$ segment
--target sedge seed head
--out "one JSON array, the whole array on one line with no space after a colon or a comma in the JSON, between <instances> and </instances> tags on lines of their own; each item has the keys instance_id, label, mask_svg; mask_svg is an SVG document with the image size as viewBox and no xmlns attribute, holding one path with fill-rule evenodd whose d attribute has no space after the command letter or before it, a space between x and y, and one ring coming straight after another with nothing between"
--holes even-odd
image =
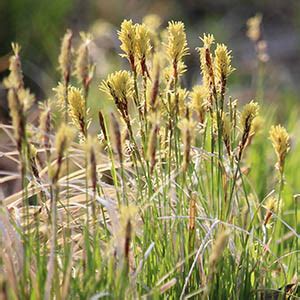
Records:
<instances>
[{"instance_id":1,"label":"sedge seed head","mask_svg":"<svg viewBox=\"0 0 300 300\"><path fill-rule=\"evenodd\" d=\"M125 260L129 260L130 245L131 241L132 240L137 229L138 222L139 218L138 212L138 208L132 205L127 205L129 206L121 206L120 208L119 227L116 232L116 240L117 248L119 249L120 253L123 253Z\"/></svg>"},{"instance_id":2,"label":"sedge seed head","mask_svg":"<svg viewBox=\"0 0 300 300\"><path fill-rule=\"evenodd\" d=\"M256 42L260 39L261 35L261 30L260 28L262 19L262 15L261 14L257 14L253 17L249 18L247 22L247 26L248 30L247 31L247 35L251 41Z\"/></svg>"},{"instance_id":3,"label":"sedge seed head","mask_svg":"<svg viewBox=\"0 0 300 300\"><path fill-rule=\"evenodd\" d=\"M58 131L56 135L55 141L55 145L57 153L62 156L66 150L70 147L72 140L74 139L74 135L75 133L73 129L64 123L63 122L60 126Z\"/></svg>"},{"instance_id":4,"label":"sedge seed head","mask_svg":"<svg viewBox=\"0 0 300 300\"><path fill-rule=\"evenodd\" d=\"M146 26L145 24L137 24L136 27L136 54L139 60L141 60L147 58L150 52L151 52L150 37L149 31Z\"/></svg>"},{"instance_id":5,"label":"sedge seed head","mask_svg":"<svg viewBox=\"0 0 300 300\"><path fill-rule=\"evenodd\" d=\"M33 159L37 157L37 148L31 143L29 146L29 155L30 159Z\"/></svg>"},{"instance_id":6,"label":"sedge seed head","mask_svg":"<svg viewBox=\"0 0 300 300\"><path fill-rule=\"evenodd\" d=\"M121 47L120 45L121 51L122 49L125 54L121 55L125 57L130 61L132 61L132 59L135 55L136 45L136 26L137 25L133 24L132 20L124 20L121 25L121 27L120 31L118 31L119 40L121 41Z\"/></svg>"},{"instance_id":7,"label":"sedge seed head","mask_svg":"<svg viewBox=\"0 0 300 300\"><path fill-rule=\"evenodd\" d=\"M118 101L127 100L131 98L132 97L134 88L132 76L131 76L130 72L126 71L118 71L109 75L105 81L104 79L99 87L99 89L107 94L113 99Z\"/></svg>"},{"instance_id":8,"label":"sedge seed head","mask_svg":"<svg viewBox=\"0 0 300 300\"><path fill-rule=\"evenodd\" d=\"M166 83L169 83L173 76L173 66L167 66L163 71L163 75ZM177 64L177 76L180 77L187 71L187 68L183 61L179 61Z\"/></svg>"},{"instance_id":9,"label":"sedge seed head","mask_svg":"<svg viewBox=\"0 0 300 300\"><path fill-rule=\"evenodd\" d=\"M229 118L227 114L224 113L226 112L222 112L221 117L222 126L222 130L224 141L229 141L230 139L231 128L231 124Z\"/></svg>"},{"instance_id":10,"label":"sedge seed head","mask_svg":"<svg viewBox=\"0 0 300 300\"><path fill-rule=\"evenodd\" d=\"M257 117L259 110L259 106L257 102L255 102L252 100L251 102L245 105L241 115L240 123L241 121L241 126L243 129L243 131L247 130L250 131L251 129L252 123L255 117Z\"/></svg>"},{"instance_id":11,"label":"sedge seed head","mask_svg":"<svg viewBox=\"0 0 300 300\"><path fill-rule=\"evenodd\" d=\"M231 55L231 51L228 50L226 45L222 44L217 44L217 46L215 52L215 62L214 60L215 66L215 74L217 81L222 82L227 79L230 74L234 71L234 69L231 65L232 56Z\"/></svg>"},{"instance_id":12,"label":"sedge seed head","mask_svg":"<svg viewBox=\"0 0 300 300\"><path fill-rule=\"evenodd\" d=\"M201 38L200 36L201 41L203 42L203 46L202 47L197 50L199 50L200 60L201 71L204 85L209 89L209 84L212 79L213 62L213 58L211 52L211 47L214 42L214 36L210 34L203 34L205 35Z\"/></svg>"},{"instance_id":13,"label":"sedge seed head","mask_svg":"<svg viewBox=\"0 0 300 300\"><path fill-rule=\"evenodd\" d=\"M157 32L162 23L162 21L159 15L155 14L148 14L143 18L142 23L146 25L148 29L152 31Z\"/></svg>"},{"instance_id":14,"label":"sedge seed head","mask_svg":"<svg viewBox=\"0 0 300 300\"><path fill-rule=\"evenodd\" d=\"M215 40L214 36L211 34L204 34L202 39L200 36L200 38L203 43L203 48L205 49L209 49L210 51L210 49L213 44Z\"/></svg>"},{"instance_id":15,"label":"sedge seed head","mask_svg":"<svg viewBox=\"0 0 300 300\"><path fill-rule=\"evenodd\" d=\"M202 123L204 122L204 118L207 107L207 99L209 96L209 92L206 86L202 85L198 85L194 86L191 93L190 92L191 105L190 105L192 109L198 116L200 123Z\"/></svg>"},{"instance_id":16,"label":"sedge seed head","mask_svg":"<svg viewBox=\"0 0 300 300\"><path fill-rule=\"evenodd\" d=\"M264 225L267 225L265 226L269 227L271 226L270 221L272 217L274 212L278 213L281 209L281 203L274 197L270 197L267 201L265 207L266 211L264 219Z\"/></svg>"},{"instance_id":17,"label":"sedge seed head","mask_svg":"<svg viewBox=\"0 0 300 300\"><path fill-rule=\"evenodd\" d=\"M147 152L147 158L150 163L150 170L152 174L156 161L156 153L157 143L159 139L160 121L161 117L159 113L156 112L154 113L149 114L148 118L149 122L151 125L151 129L148 141Z\"/></svg>"},{"instance_id":18,"label":"sedge seed head","mask_svg":"<svg viewBox=\"0 0 300 300\"><path fill-rule=\"evenodd\" d=\"M183 59L183 57L189 54L188 49L187 42L184 23L172 21L168 23L168 29L167 27L168 35L168 42L166 46L166 51L169 59L172 63L172 64L176 63L176 64Z\"/></svg>"},{"instance_id":19,"label":"sedge seed head","mask_svg":"<svg viewBox=\"0 0 300 300\"><path fill-rule=\"evenodd\" d=\"M161 65L161 61L158 55L154 54L153 56L151 72L151 76L149 76L153 79L151 81L147 81L146 96L147 105L153 110L156 110L159 104L157 100L159 94L160 82Z\"/></svg>"},{"instance_id":20,"label":"sedge seed head","mask_svg":"<svg viewBox=\"0 0 300 300\"><path fill-rule=\"evenodd\" d=\"M16 89L9 89L7 97L8 97L8 104L10 112L10 116L11 116L16 140L18 141L22 138L21 133L22 135L24 130L22 121L23 119L23 107L22 103L20 103L18 96L15 90Z\"/></svg>"},{"instance_id":21,"label":"sedge seed head","mask_svg":"<svg viewBox=\"0 0 300 300\"><path fill-rule=\"evenodd\" d=\"M270 139L272 143L274 149L277 156L277 162L276 167L280 170L278 171L283 172L283 169L286 156L289 151L290 147L290 139L289 135L284 127L280 125L276 125L278 126L272 126L270 132Z\"/></svg>"},{"instance_id":22,"label":"sedge seed head","mask_svg":"<svg viewBox=\"0 0 300 300\"><path fill-rule=\"evenodd\" d=\"M93 190L96 191L97 181L97 169L96 150L96 146L98 145L98 141L97 138L96 138L89 136L88 137L86 140L86 150L88 154L88 170L89 178L92 184Z\"/></svg>"},{"instance_id":23,"label":"sedge seed head","mask_svg":"<svg viewBox=\"0 0 300 300\"><path fill-rule=\"evenodd\" d=\"M154 14L148 14L150 15L146 15L143 19L143 24L145 24L149 31L149 35L151 43L155 49L156 49L159 43L159 36L158 31L159 33L159 27L161 26L162 22L161 18L158 15Z\"/></svg>"},{"instance_id":24,"label":"sedge seed head","mask_svg":"<svg viewBox=\"0 0 300 300\"><path fill-rule=\"evenodd\" d=\"M186 140L189 138L192 140L192 139L194 135L194 131L196 124L193 120L192 118L184 118L179 122L178 126L181 131L181 136L184 143L186 143ZM188 137L189 135L190 137Z\"/></svg>"},{"instance_id":25,"label":"sedge seed head","mask_svg":"<svg viewBox=\"0 0 300 300\"><path fill-rule=\"evenodd\" d=\"M64 36L62 40L60 54L58 59L59 65L59 69L61 72L63 77L68 77L71 71L72 58L71 51L71 46L73 34L71 30L68 29Z\"/></svg>"},{"instance_id":26,"label":"sedge seed head","mask_svg":"<svg viewBox=\"0 0 300 300\"><path fill-rule=\"evenodd\" d=\"M49 131L50 123L49 125L50 119L50 107L43 109L40 114L39 119L39 128L42 133L45 133Z\"/></svg>"},{"instance_id":27,"label":"sedge seed head","mask_svg":"<svg viewBox=\"0 0 300 300\"><path fill-rule=\"evenodd\" d=\"M17 93L19 98L23 105L24 111L24 112L27 111L31 107L35 100L35 98L34 94L31 93L29 89L21 88L22 89L18 89Z\"/></svg>"},{"instance_id":28,"label":"sedge seed head","mask_svg":"<svg viewBox=\"0 0 300 300\"><path fill-rule=\"evenodd\" d=\"M81 131L84 136L86 135L87 123L87 114L86 110L84 97L81 89L74 87L70 87L68 95L69 111L73 124L77 127L77 129Z\"/></svg>"},{"instance_id":29,"label":"sedge seed head","mask_svg":"<svg viewBox=\"0 0 300 300\"><path fill-rule=\"evenodd\" d=\"M23 76L22 67L19 52L20 54L21 47L16 43L12 43L12 46L13 54L10 58L9 62L9 69L10 73L8 77L4 79L3 83L6 88L12 88L19 89L24 87Z\"/></svg>"},{"instance_id":30,"label":"sedge seed head","mask_svg":"<svg viewBox=\"0 0 300 300\"><path fill-rule=\"evenodd\" d=\"M221 257L227 245L230 233L229 231L223 231L219 233L213 246L211 254L209 258L209 262L210 268L215 269L217 263Z\"/></svg>"},{"instance_id":31,"label":"sedge seed head","mask_svg":"<svg viewBox=\"0 0 300 300\"><path fill-rule=\"evenodd\" d=\"M59 110L64 110L65 106L65 85L60 82L58 82L58 84L55 88L51 89L54 91L56 100L57 108L58 106Z\"/></svg>"},{"instance_id":32,"label":"sedge seed head","mask_svg":"<svg viewBox=\"0 0 300 300\"><path fill-rule=\"evenodd\" d=\"M256 116L258 117L255 117L252 123L251 129L250 132L250 136L252 136L260 132L263 127L264 123L264 119L260 116Z\"/></svg>"},{"instance_id":33,"label":"sedge seed head","mask_svg":"<svg viewBox=\"0 0 300 300\"><path fill-rule=\"evenodd\" d=\"M183 88L178 88L176 94L174 93L171 94L171 111L175 111L176 105L176 101L178 101L179 114L182 118L185 114L187 105L187 99L189 95L189 91L187 89Z\"/></svg>"},{"instance_id":34,"label":"sedge seed head","mask_svg":"<svg viewBox=\"0 0 300 300\"><path fill-rule=\"evenodd\" d=\"M120 162L122 165L123 160L122 141L122 136L121 132L120 125L117 119L113 113L111 113L110 131L112 144L113 147L118 156Z\"/></svg>"},{"instance_id":35,"label":"sedge seed head","mask_svg":"<svg viewBox=\"0 0 300 300\"><path fill-rule=\"evenodd\" d=\"M48 155L49 154L50 156L50 149L49 151L50 146L50 142L51 122L51 111L49 103L48 105L46 104L42 109L41 114L40 112L39 123L40 137L45 148Z\"/></svg>"},{"instance_id":36,"label":"sedge seed head","mask_svg":"<svg viewBox=\"0 0 300 300\"><path fill-rule=\"evenodd\" d=\"M62 123L59 128L56 135L55 140L55 144L57 155L57 167L55 171L50 171L54 173L51 174L53 184L56 184L59 178L59 176L63 160L64 155L67 150L70 146L72 141L74 138L75 133L73 129L64 123Z\"/></svg>"},{"instance_id":37,"label":"sedge seed head","mask_svg":"<svg viewBox=\"0 0 300 300\"><path fill-rule=\"evenodd\" d=\"M274 212L276 208L278 201L275 197L270 197L267 201L265 206L267 210L272 211L270 212Z\"/></svg>"},{"instance_id":38,"label":"sedge seed head","mask_svg":"<svg viewBox=\"0 0 300 300\"><path fill-rule=\"evenodd\" d=\"M82 41L77 51L77 55L75 63L75 70L74 72L77 78L78 82L80 82L86 84L90 76L90 72L93 72L92 68L90 64L89 51L89 46L92 40L91 34L87 34L83 32L80 33L80 34Z\"/></svg>"},{"instance_id":39,"label":"sedge seed head","mask_svg":"<svg viewBox=\"0 0 300 300\"><path fill-rule=\"evenodd\" d=\"M193 192L191 195L189 205L189 218L188 227L189 231L191 231L195 230L195 226L196 224L195 220L197 215L196 204L197 200L197 196L196 192Z\"/></svg>"}]
</instances>

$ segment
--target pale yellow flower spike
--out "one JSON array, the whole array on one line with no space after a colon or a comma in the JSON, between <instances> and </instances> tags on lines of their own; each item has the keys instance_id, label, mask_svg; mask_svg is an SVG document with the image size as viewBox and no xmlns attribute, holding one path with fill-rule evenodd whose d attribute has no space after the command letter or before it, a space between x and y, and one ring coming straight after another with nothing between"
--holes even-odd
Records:
<instances>
[{"instance_id":1,"label":"pale yellow flower spike","mask_svg":"<svg viewBox=\"0 0 300 300\"><path fill-rule=\"evenodd\" d=\"M260 39L261 35L261 30L260 28L262 20L262 15L260 14L256 14L255 16L248 19L247 24L248 29L247 31L247 35L251 41L256 42Z\"/></svg>"},{"instance_id":2,"label":"pale yellow flower spike","mask_svg":"<svg viewBox=\"0 0 300 300\"><path fill-rule=\"evenodd\" d=\"M80 34L82 41L82 42L77 51L77 57L75 63L75 72L74 72L76 76L78 81L82 83L84 85L86 85L89 79L90 75L91 68L89 54L89 45L92 39L91 35L83 32L80 33Z\"/></svg>"},{"instance_id":3,"label":"pale yellow flower spike","mask_svg":"<svg viewBox=\"0 0 300 300\"><path fill-rule=\"evenodd\" d=\"M82 133L85 137L86 136L87 124L86 120L85 101L83 97L83 95L82 90L74 87L71 87L68 94L69 110L70 115L73 123Z\"/></svg>"},{"instance_id":4,"label":"pale yellow flower spike","mask_svg":"<svg viewBox=\"0 0 300 300\"><path fill-rule=\"evenodd\" d=\"M70 127L64 123L62 124L61 124L55 138L55 144L56 150L59 156L61 155L62 156L65 151L70 147L71 143L74 138L74 130Z\"/></svg>"},{"instance_id":5,"label":"pale yellow flower spike","mask_svg":"<svg viewBox=\"0 0 300 300\"><path fill-rule=\"evenodd\" d=\"M254 119L258 114L259 110L259 106L257 102L251 101L251 102L245 105L241 115L241 126L244 132L245 130L250 132L252 124L252 122Z\"/></svg>"},{"instance_id":6,"label":"pale yellow flower spike","mask_svg":"<svg viewBox=\"0 0 300 300\"><path fill-rule=\"evenodd\" d=\"M135 65L135 60L136 40L136 28L135 24L133 24L132 20L124 20L121 25L121 29L118 33L119 39L121 42L121 47L120 45L121 51L122 49L125 54L120 55L127 58L131 65L132 70L135 71L136 66Z\"/></svg>"},{"instance_id":7,"label":"pale yellow flower spike","mask_svg":"<svg viewBox=\"0 0 300 300\"><path fill-rule=\"evenodd\" d=\"M280 172L281 173L283 173L285 158L290 148L290 138L285 128L280 125L276 125L278 126L272 126L270 132L270 139L274 148L278 160L276 166Z\"/></svg>"},{"instance_id":8,"label":"pale yellow flower spike","mask_svg":"<svg viewBox=\"0 0 300 300\"><path fill-rule=\"evenodd\" d=\"M57 106L60 110L63 110L65 107L65 88L64 86L60 81L56 87L52 89L55 93L56 102Z\"/></svg>"},{"instance_id":9,"label":"pale yellow flower spike","mask_svg":"<svg viewBox=\"0 0 300 300\"><path fill-rule=\"evenodd\" d=\"M203 38L200 38L203 43L203 48L211 50L210 49L215 40L214 36L211 34L205 34L204 33Z\"/></svg>"},{"instance_id":10,"label":"pale yellow flower spike","mask_svg":"<svg viewBox=\"0 0 300 300\"><path fill-rule=\"evenodd\" d=\"M60 54L58 59L59 65L59 70L61 71L62 75L65 79L65 80L69 80L70 72L71 70L72 60L71 45L73 34L71 30L67 30L62 40Z\"/></svg>"},{"instance_id":11,"label":"pale yellow flower spike","mask_svg":"<svg viewBox=\"0 0 300 300\"><path fill-rule=\"evenodd\" d=\"M199 37L203 43L203 47L199 48L200 59L201 71L203 78L203 83L209 90L210 86L210 81L213 85L214 84L213 63L213 58L211 54L210 49L212 45L214 42L214 36L210 34L204 34L203 38Z\"/></svg>"},{"instance_id":12,"label":"pale yellow flower spike","mask_svg":"<svg viewBox=\"0 0 300 300\"><path fill-rule=\"evenodd\" d=\"M138 59L142 60L143 58L147 57L151 50L150 39L149 31L146 26L145 24L137 24L136 27L136 52Z\"/></svg>"},{"instance_id":13,"label":"pale yellow flower spike","mask_svg":"<svg viewBox=\"0 0 300 300\"><path fill-rule=\"evenodd\" d=\"M30 108L33 104L35 100L35 95L31 93L29 89L21 88L23 89L19 89L17 93L19 98L23 105L24 111L25 112L30 109Z\"/></svg>"},{"instance_id":14,"label":"pale yellow flower spike","mask_svg":"<svg viewBox=\"0 0 300 300\"><path fill-rule=\"evenodd\" d=\"M115 100L116 98L121 101L123 100L121 99L128 99L132 96L133 92L133 80L131 74L127 71L118 71L111 74L107 77L107 80L102 81L101 85L100 85L99 89L107 94Z\"/></svg>"},{"instance_id":15,"label":"pale yellow flower spike","mask_svg":"<svg viewBox=\"0 0 300 300\"><path fill-rule=\"evenodd\" d=\"M10 64L9 65L9 69L10 73L8 77L4 79L3 83L6 88L12 88L19 89L24 87L23 76L22 67L20 58L19 54L21 50L21 47L16 43L12 43L11 48L12 46L13 54L9 60Z\"/></svg>"},{"instance_id":16,"label":"pale yellow flower spike","mask_svg":"<svg viewBox=\"0 0 300 300\"><path fill-rule=\"evenodd\" d=\"M146 16L145 16L142 23L145 24L149 31L150 39L153 46L156 49L159 43L159 27L161 26L162 22L161 18L157 15L155 14L151 14Z\"/></svg>"},{"instance_id":17,"label":"pale yellow flower spike","mask_svg":"<svg viewBox=\"0 0 300 300\"><path fill-rule=\"evenodd\" d=\"M182 169L185 173L187 169L191 159L190 155L192 143L193 144L195 123L192 119L182 118L178 125L181 131L181 136L183 144L183 156Z\"/></svg>"},{"instance_id":18,"label":"pale yellow flower spike","mask_svg":"<svg viewBox=\"0 0 300 300\"><path fill-rule=\"evenodd\" d=\"M169 60L173 63L171 64L176 64L183 59L183 57L189 54L188 49L186 36L184 24L185 23L172 21L168 23L168 36L167 53Z\"/></svg>"},{"instance_id":19,"label":"pale yellow flower spike","mask_svg":"<svg viewBox=\"0 0 300 300\"><path fill-rule=\"evenodd\" d=\"M231 65L232 56L231 55L231 51L228 50L226 45L222 44L217 44L217 46L215 52L215 75L218 82L222 82L227 80L228 76L234 71L234 69Z\"/></svg>"},{"instance_id":20,"label":"pale yellow flower spike","mask_svg":"<svg viewBox=\"0 0 300 300\"><path fill-rule=\"evenodd\" d=\"M186 89L180 88L178 88L176 97L174 93L171 96L171 111L175 111L176 107L176 99L178 102L178 106L179 110L178 112L181 117L182 117L185 115L186 109L186 99L188 98L189 94L189 93Z\"/></svg>"},{"instance_id":21,"label":"pale yellow flower spike","mask_svg":"<svg viewBox=\"0 0 300 300\"><path fill-rule=\"evenodd\" d=\"M136 27L136 56L140 63L141 71L142 75L147 75L149 78L149 73L146 64L146 60L148 59L149 55L151 52L150 35L146 25L142 24L143 25L137 24Z\"/></svg>"},{"instance_id":22,"label":"pale yellow flower spike","mask_svg":"<svg viewBox=\"0 0 300 300\"><path fill-rule=\"evenodd\" d=\"M205 119L205 114L207 107L207 103L208 105L207 99L209 96L209 92L206 86L202 85L196 85L198 86L194 86L192 92L190 93L191 103L191 107L193 111L197 114L199 121L199 122L203 124Z\"/></svg>"}]
</instances>

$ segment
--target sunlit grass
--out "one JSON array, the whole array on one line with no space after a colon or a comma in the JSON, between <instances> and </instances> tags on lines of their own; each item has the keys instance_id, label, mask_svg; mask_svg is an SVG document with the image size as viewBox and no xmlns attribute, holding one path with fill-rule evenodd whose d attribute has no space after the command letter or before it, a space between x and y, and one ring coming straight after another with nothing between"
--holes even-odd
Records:
<instances>
[{"instance_id":1,"label":"sunlit grass","mask_svg":"<svg viewBox=\"0 0 300 300\"><path fill-rule=\"evenodd\" d=\"M299 176L299 141L295 139L299 123L286 121L287 130L282 126L271 127L274 117L260 100L250 100L243 107L229 96L228 82L233 71L231 52L225 45L216 43L212 35L204 35L198 51L203 82L189 91L183 86L182 79L186 70L184 59L192 50L188 48L184 23L170 21L166 31L159 31L158 19L145 25L124 20L119 33L122 54L128 61L130 69L115 72L102 81L94 77L95 67L91 61L89 51L91 36L81 33L82 41L74 52L73 35L69 30L64 37L58 61L62 80L55 89L56 95L39 106L40 123L37 127L27 122L30 107L34 98L24 86L19 45L14 44L9 76L5 81L13 126L1 124L2 128L17 147L3 154L7 160L17 161L20 166L20 174L1 178L2 184L18 177L22 183L22 190L2 200L0 214L1 250L0 296L4 299L136 299L143 298L189 299L276 299L300 296L298 287L299 241L298 209ZM89 92L92 79L99 82L99 98L106 97L109 105L98 112L98 136L92 136L90 130ZM256 43L261 43L258 28L252 28L251 39ZM263 68L264 56L258 52L259 67ZM262 95L262 86L257 94Z\"/></svg>"}]
</instances>

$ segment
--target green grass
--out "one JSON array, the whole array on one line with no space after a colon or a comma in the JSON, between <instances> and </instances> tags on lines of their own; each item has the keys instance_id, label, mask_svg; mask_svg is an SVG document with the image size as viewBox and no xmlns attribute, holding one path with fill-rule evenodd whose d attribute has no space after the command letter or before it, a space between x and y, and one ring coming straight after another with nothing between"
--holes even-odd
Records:
<instances>
[{"instance_id":1,"label":"green grass","mask_svg":"<svg viewBox=\"0 0 300 300\"><path fill-rule=\"evenodd\" d=\"M300 127L297 118L298 109L291 105L285 124L291 137L291 148L287 155L283 175L275 168L276 156L269 138L270 126L276 122L278 111L261 103L260 114L264 121L250 139L249 133L241 151L242 136L248 132L243 125L243 107L230 109L230 91L227 86L225 96L220 93L220 83L216 81L216 92L210 89L203 102L205 122L200 124L194 107L189 104L193 99L181 97L182 81L180 71L176 77L173 54L182 50L172 44L174 40L157 35L157 39L166 39L156 50L160 56L160 77L156 70L156 59L151 51L145 56L151 80L137 68L125 74L126 96L121 100L124 86L120 82L114 86L111 77L101 88L109 94L106 107L100 105L105 124L97 128L101 137L91 140L83 135L88 126L89 82L80 79L80 70L75 69L83 93L78 98L78 106L68 107L69 82L62 73L64 102L56 98L48 103L52 119L51 128L30 126L26 122L28 112L24 109L16 116L11 112L15 124L18 117L24 117L26 128L23 136L18 135L20 127L0 125L12 141L19 140L22 146L3 154L5 159L18 161L24 172L17 177L22 181L23 189L1 201L0 214L0 297L4 299L268 299L295 299L300 297L298 285L299 267L299 209L300 145L297 133ZM76 137L67 145L71 134L61 130L61 119L67 120ZM226 149L226 128L222 113L228 117L230 153ZM128 100L128 124L120 103ZM272 196L277 202L270 212L267 203ZM50 150L45 148L45 137L49 138ZM269 212L271 216L266 227L263 222ZM154 92L156 104L148 105ZM12 84L9 89L18 92L20 88ZM24 98L17 93L18 101L24 105ZM121 96L117 99L110 90L114 89ZM9 182L12 177L1 177L2 182ZM182 30L177 28L182 43ZM159 85L155 88L155 79L159 79ZM36 148L37 154L30 148L30 144ZM184 52L178 59L183 63ZM59 112L54 106L60 102ZM206 103L211 96L211 107ZM155 165L150 158L155 154ZM168 50L173 56L165 56ZM41 112L48 111L42 105ZM85 65L90 71L92 65ZM105 95L99 92L99 99Z\"/></svg>"}]
</instances>

